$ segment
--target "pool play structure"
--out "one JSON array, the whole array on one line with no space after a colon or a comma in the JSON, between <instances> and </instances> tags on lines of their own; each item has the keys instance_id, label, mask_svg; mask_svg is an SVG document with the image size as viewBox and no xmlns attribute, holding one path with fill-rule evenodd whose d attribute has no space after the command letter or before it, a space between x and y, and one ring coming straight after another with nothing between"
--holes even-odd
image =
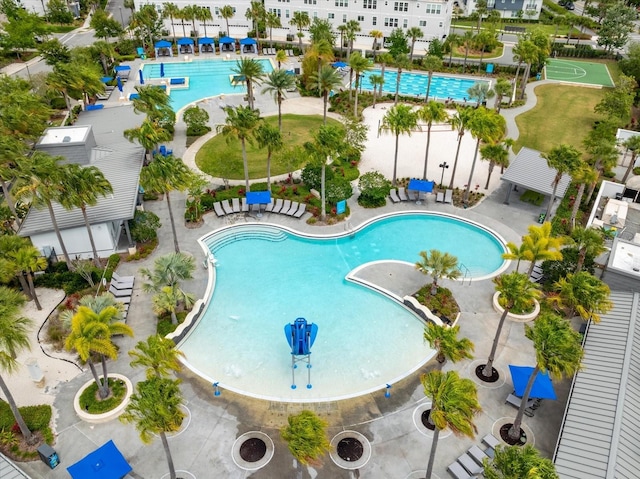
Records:
<instances>
[{"instance_id":1,"label":"pool play structure","mask_svg":"<svg viewBox=\"0 0 640 479\"><path fill-rule=\"evenodd\" d=\"M449 99L459 102L462 102L469 97L467 90L476 83L490 83L489 81L450 75L438 75L434 74L432 78L429 97L442 100ZM415 96L424 96L426 94L428 83L428 73L401 72L400 85L399 92L402 95ZM385 70L383 87L382 89L383 93L391 94L395 94L397 78L397 72L392 70ZM381 70L377 69L373 69L364 73L362 81L362 90L373 91L373 86L370 79L372 75L381 75Z\"/></svg>"},{"instance_id":2,"label":"pool play structure","mask_svg":"<svg viewBox=\"0 0 640 479\"><path fill-rule=\"evenodd\" d=\"M228 59L223 58L212 60L182 61L174 61L143 63L141 70L141 74L145 82L156 84L165 81L168 85L173 108L176 112L191 103L207 98L225 94L241 94L246 93L245 83L239 80L233 72L239 58L235 56ZM264 73L270 73L273 69L273 65L270 59L255 59L262 64Z\"/></svg>"},{"instance_id":3,"label":"pool play structure","mask_svg":"<svg viewBox=\"0 0 640 479\"><path fill-rule=\"evenodd\" d=\"M272 224L243 224L223 227L202 237L199 241L208 258L209 282L201 307L193 308L201 312L187 333L180 333L179 348L185 353L187 367L218 387L256 398L289 402L317 402L344 399L379 391L409 375L430 359L434 353L423 341L424 322L402 303L402 299L365 278L360 272L389 263L404 263L412 270L421 250L437 249L457 255L467 282L492 277L505 269L507 264L502 258L506 243L495 233L475 223L450 215L419 212L406 212L374 218L356 229L335 235L310 235ZM291 388L302 379L293 375L304 373L306 367L308 387ZM305 322L296 323L295 318L305 318ZM282 337L284 324L287 343Z\"/></svg>"}]
</instances>

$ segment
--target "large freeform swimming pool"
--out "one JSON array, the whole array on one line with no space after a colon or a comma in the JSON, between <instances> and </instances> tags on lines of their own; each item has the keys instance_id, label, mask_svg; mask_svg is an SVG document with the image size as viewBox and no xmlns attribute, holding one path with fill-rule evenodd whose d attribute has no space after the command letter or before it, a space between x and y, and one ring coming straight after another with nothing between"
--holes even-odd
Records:
<instances>
[{"instance_id":1,"label":"large freeform swimming pool","mask_svg":"<svg viewBox=\"0 0 640 479\"><path fill-rule=\"evenodd\" d=\"M349 272L367 263L390 260L415 264L422 250L437 249L455 254L475 278L492 276L505 266L503 259L504 243L496 234L477 225L454 217L431 214L410 213L378 218L356 231L343 236L321 237L304 237L276 225L242 225L223 228L200 239L202 246L216 256L215 287L199 322L179 346L185 354L189 367L212 382L219 382L221 387L258 398L294 402L317 402L353 397L384 388L386 384L398 381L430 359L434 353L423 342L423 322L393 299L370 288L344 280ZM306 368L298 368L296 375L297 389L291 390L291 353L284 334L284 326L298 317L303 317L319 326L317 339L312 349L311 389L306 388Z\"/></svg>"},{"instance_id":2,"label":"large freeform swimming pool","mask_svg":"<svg viewBox=\"0 0 640 479\"><path fill-rule=\"evenodd\" d=\"M186 105L202 99L223 94L239 94L246 93L246 88L243 82L235 86L231 84L230 77L237 65L237 61L235 57L230 60L201 60L186 62L182 61L145 63L142 68L144 79L161 79L161 63L163 63L164 78L174 78L189 77L189 89L171 88L170 95L173 109L177 112ZM262 64L264 73L269 73L274 69L270 59L255 59Z\"/></svg>"},{"instance_id":3,"label":"large freeform swimming pool","mask_svg":"<svg viewBox=\"0 0 640 479\"><path fill-rule=\"evenodd\" d=\"M467 90L477 82L484 83L489 83L483 80L478 80L461 77L433 75L429 94L430 98L435 98L443 100L449 98L455 101L462 102L469 97ZM422 96L426 94L428 83L428 75L424 73L402 72L400 80L400 86L399 91L400 95ZM382 90L385 93L395 94L397 78L397 71L393 71L385 70L384 78L384 82ZM371 91L374 89L370 79L372 75L380 75L382 70L372 70L365 72L362 84L362 89Z\"/></svg>"}]
</instances>

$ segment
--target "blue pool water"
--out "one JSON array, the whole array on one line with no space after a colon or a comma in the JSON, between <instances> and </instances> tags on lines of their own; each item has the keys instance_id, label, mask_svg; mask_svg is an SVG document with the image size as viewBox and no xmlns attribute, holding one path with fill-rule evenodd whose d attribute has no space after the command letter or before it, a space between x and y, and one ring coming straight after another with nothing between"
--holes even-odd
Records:
<instances>
[{"instance_id":1,"label":"blue pool water","mask_svg":"<svg viewBox=\"0 0 640 479\"><path fill-rule=\"evenodd\" d=\"M477 82L489 83L483 80L476 80L458 77L444 76L433 75L429 94L430 98L446 99L450 98L456 101L462 102L468 95L467 90ZM401 95L424 96L426 93L428 82L428 75L425 73L415 73L402 71L400 82L400 87L399 91ZM383 93L388 93L395 94L397 77L397 72L393 71L385 70L383 89ZM370 80L371 75L380 75L382 70L370 70L365 73L362 83L363 90L374 90Z\"/></svg>"},{"instance_id":2,"label":"blue pool water","mask_svg":"<svg viewBox=\"0 0 640 479\"><path fill-rule=\"evenodd\" d=\"M357 396L399 380L428 360L434 353L422 342L423 323L392 299L361 285L344 280L350 271L368 262L389 260L407 262L412 266L419 258L419 251L433 249L454 253L476 278L493 274L503 266L503 243L497 236L475 225L452 217L415 213L377 219L352 235L337 237L303 237L273 225L243 225L228 227L214 232L201 240L217 259L214 291L199 323L180 346L191 368L212 382L241 393L272 400L297 401L320 401ZM318 337L312 349L312 389L306 389L306 368L299 369L296 375L299 388L291 390L291 355L283 330L285 324L293 322L299 316L319 325Z\"/></svg>"},{"instance_id":3,"label":"blue pool water","mask_svg":"<svg viewBox=\"0 0 640 479\"><path fill-rule=\"evenodd\" d=\"M246 93L246 88L244 84L237 86L231 85L230 78L237 63L236 59L228 60L206 60L187 62L164 62L164 77L168 78L177 77L189 77L189 89L183 89L171 88L170 95L174 111L178 111L185 106L201 99L222 94L239 94ZM143 64L143 75L145 80L161 78L160 71L160 62ZM264 73L270 73L273 69L271 61L267 59L257 60L262 64Z\"/></svg>"}]
</instances>

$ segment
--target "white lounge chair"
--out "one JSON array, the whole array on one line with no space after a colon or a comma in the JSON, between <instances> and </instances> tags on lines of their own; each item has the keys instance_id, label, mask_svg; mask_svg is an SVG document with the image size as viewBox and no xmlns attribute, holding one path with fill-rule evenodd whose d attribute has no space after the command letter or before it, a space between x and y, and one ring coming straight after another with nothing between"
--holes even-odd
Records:
<instances>
[{"instance_id":1,"label":"white lounge chair","mask_svg":"<svg viewBox=\"0 0 640 479\"><path fill-rule=\"evenodd\" d=\"M501 444L500 440L499 440L494 436L491 434L487 434L482 438L482 442L484 443L491 448L494 449L499 445Z\"/></svg>"},{"instance_id":2,"label":"white lounge chair","mask_svg":"<svg viewBox=\"0 0 640 479\"><path fill-rule=\"evenodd\" d=\"M448 466L447 470L457 479L470 479L475 476L470 475L462 466L461 464L456 461Z\"/></svg>"},{"instance_id":3,"label":"white lounge chair","mask_svg":"<svg viewBox=\"0 0 640 479\"><path fill-rule=\"evenodd\" d=\"M222 207L226 214L233 214L233 209L230 204L228 200L225 200L220 202Z\"/></svg>"},{"instance_id":4,"label":"white lounge chair","mask_svg":"<svg viewBox=\"0 0 640 479\"><path fill-rule=\"evenodd\" d=\"M300 204L299 202L293 201L290 208L285 214L289 216L293 216L299 208Z\"/></svg>"},{"instance_id":5,"label":"white lounge chair","mask_svg":"<svg viewBox=\"0 0 640 479\"><path fill-rule=\"evenodd\" d=\"M457 461L461 464L468 473L472 475L477 475L483 471L483 466L478 464L471 456L466 453L458 457Z\"/></svg>"},{"instance_id":6,"label":"white lounge chair","mask_svg":"<svg viewBox=\"0 0 640 479\"><path fill-rule=\"evenodd\" d=\"M397 190L395 189L391 189L389 193L390 199L391 199L393 203L397 203L401 201L399 197L398 198Z\"/></svg>"},{"instance_id":7,"label":"white lounge chair","mask_svg":"<svg viewBox=\"0 0 640 479\"><path fill-rule=\"evenodd\" d=\"M397 194L401 201L408 201L409 199L405 188L403 187L399 188L398 187Z\"/></svg>"},{"instance_id":8,"label":"white lounge chair","mask_svg":"<svg viewBox=\"0 0 640 479\"><path fill-rule=\"evenodd\" d=\"M283 200L280 198L278 198L272 208L271 212L276 213L280 213L283 207Z\"/></svg>"},{"instance_id":9,"label":"white lounge chair","mask_svg":"<svg viewBox=\"0 0 640 479\"><path fill-rule=\"evenodd\" d=\"M445 192L444 201L445 204L452 204L453 202L453 190L449 189L448 188Z\"/></svg>"},{"instance_id":10,"label":"white lounge chair","mask_svg":"<svg viewBox=\"0 0 640 479\"><path fill-rule=\"evenodd\" d=\"M287 214L287 213L291 207L291 200L284 200L282 208L280 212L282 214Z\"/></svg>"},{"instance_id":11,"label":"white lounge chair","mask_svg":"<svg viewBox=\"0 0 640 479\"><path fill-rule=\"evenodd\" d=\"M445 196L443 192L438 192L436 195L436 202L440 203L444 203Z\"/></svg>"},{"instance_id":12,"label":"white lounge chair","mask_svg":"<svg viewBox=\"0 0 640 479\"><path fill-rule=\"evenodd\" d=\"M239 198L232 198L232 209L234 213L239 213L241 210L240 202Z\"/></svg>"},{"instance_id":13,"label":"white lounge chair","mask_svg":"<svg viewBox=\"0 0 640 479\"><path fill-rule=\"evenodd\" d=\"M109 293L116 297L131 297L132 291L134 290L130 289L117 289L112 286L109 289Z\"/></svg>"},{"instance_id":14,"label":"white lounge chair","mask_svg":"<svg viewBox=\"0 0 640 479\"><path fill-rule=\"evenodd\" d=\"M474 445L467 452L478 464L482 465L484 459L489 459L489 455L482 451L478 446Z\"/></svg>"},{"instance_id":15,"label":"white lounge chair","mask_svg":"<svg viewBox=\"0 0 640 479\"><path fill-rule=\"evenodd\" d=\"M249 210L249 206L246 201L246 198L242 198L241 203L241 211L244 212L248 212Z\"/></svg>"},{"instance_id":16,"label":"white lounge chair","mask_svg":"<svg viewBox=\"0 0 640 479\"><path fill-rule=\"evenodd\" d=\"M297 218L301 218L306 211L306 203L301 203L299 209L292 215Z\"/></svg>"},{"instance_id":17,"label":"white lounge chair","mask_svg":"<svg viewBox=\"0 0 640 479\"><path fill-rule=\"evenodd\" d=\"M265 212L272 212L275 205L275 203L273 199L272 198L268 204L267 204L265 208Z\"/></svg>"},{"instance_id":18,"label":"white lounge chair","mask_svg":"<svg viewBox=\"0 0 640 479\"><path fill-rule=\"evenodd\" d=\"M131 296L119 297L114 295L114 297L115 301L116 301L125 305L126 305L130 304L131 300Z\"/></svg>"},{"instance_id":19,"label":"white lounge chair","mask_svg":"<svg viewBox=\"0 0 640 479\"><path fill-rule=\"evenodd\" d=\"M114 280L119 283L125 284L129 283L133 285L133 284L135 280L135 276L122 276L117 273L115 272L116 271L112 272L112 283Z\"/></svg>"},{"instance_id":20,"label":"white lounge chair","mask_svg":"<svg viewBox=\"0 0 640 479\"><path fill-rule=\"evenodd\" d=\"M223 209L221 203L222 202L214 202L213 205L214 211L218 217L222 217L226 215L226 213Z\"/></svg>"}]
</instances>

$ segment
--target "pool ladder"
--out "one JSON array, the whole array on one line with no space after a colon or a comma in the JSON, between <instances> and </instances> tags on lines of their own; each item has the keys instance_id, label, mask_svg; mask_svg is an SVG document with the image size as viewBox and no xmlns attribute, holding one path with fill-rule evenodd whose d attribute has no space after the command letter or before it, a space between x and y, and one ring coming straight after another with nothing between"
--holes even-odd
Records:
<instances>
[{"instance_id":1,"label":"pool ladder","mask_svg":"<svg viewBox=\"0 0 640 479\"><path fill-rule=\"evenodd\" d=\"M471 285L471 281L472 279L470 270L462 263L458 263L457 268L460 272L462 275L462 285L464 286L468 278L469 283L469 287Z\"/></svg>"}]
</instances>

